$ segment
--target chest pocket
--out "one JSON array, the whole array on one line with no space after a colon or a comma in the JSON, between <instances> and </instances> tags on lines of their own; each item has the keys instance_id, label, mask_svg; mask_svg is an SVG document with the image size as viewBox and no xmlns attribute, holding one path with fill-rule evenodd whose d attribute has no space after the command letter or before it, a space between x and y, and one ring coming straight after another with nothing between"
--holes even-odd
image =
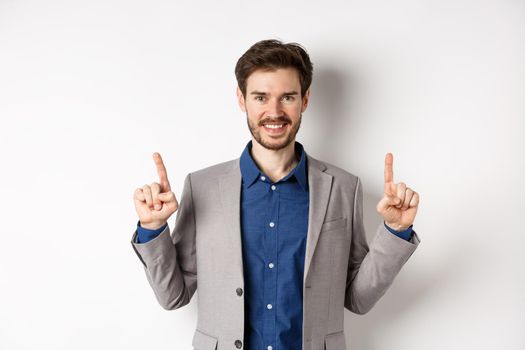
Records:
<instances>
[{"instance_id":1,"label":"chest pocket","mask_svg":"<svg viewBox=\"0 0 525 350\"><path fill-rule=\"evenodd\" d=\"M195 350L216 350L218 341L217 338L213 337L202 332L197 329L196 328L192 342L192 345Z\"/></svg>"},{"instance_id":2,"label":"chest pocket","mask_svg":"<svg viewBox=\"0 0 525 350\"><path fill-rule=\"evenodd\" d=\"M330 219L328 220L323 223L320 231L322 232L340 229L346 227L347 218L343 217L341 218L334 219Z\"/></svg>"},{"instance_id":3,"label":"chest pocket","mask_svg":"<svg viewBox=\"0 0 525 350\"><path fill-rule=\"evenodd\" d=\"M340 331L340 332L329 334L325 336L325 350L346 350L346 344L344 331Z\"/></svg>"}]
</instances>

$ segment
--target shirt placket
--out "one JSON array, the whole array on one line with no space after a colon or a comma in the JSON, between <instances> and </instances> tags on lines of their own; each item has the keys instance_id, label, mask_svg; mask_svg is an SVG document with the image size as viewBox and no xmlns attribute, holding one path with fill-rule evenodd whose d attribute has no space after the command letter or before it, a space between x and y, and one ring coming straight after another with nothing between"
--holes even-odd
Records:
<instances>
[{"instance_id":1,"label":"shirt placket","mask_svg":"<svg viewBox=\"0 0 525 350\"><path fill-rule=\"evenodd\" d=\"M269 202L267 220L265 230L265 235L264 254L265 259L264 278L264 300L265 304L264 309L264 333L263 337L265 350L275 350L276 334L276 313L279 306L277 303L277 263L278 259L277 254L278 250L277 243L277 237L280 228L279 223L279 196L278 185L269 181L267 177L268 189L270 198Z\"/></svg>"}]
</instances>

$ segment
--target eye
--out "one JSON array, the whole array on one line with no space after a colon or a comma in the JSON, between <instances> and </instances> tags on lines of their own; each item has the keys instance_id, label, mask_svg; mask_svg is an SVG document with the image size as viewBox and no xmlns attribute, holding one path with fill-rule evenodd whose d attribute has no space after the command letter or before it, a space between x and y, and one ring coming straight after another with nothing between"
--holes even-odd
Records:
<instances>
[{"instance_id":1,"label":"eye","mask_svg":"<svg viewBox=\"0 0 525 350\"><path fill-rule=\"evenodd\" d=\"M263 101L264 100L264 96L256 96L255 99L257 101Z\"/></svg>"},{"instance_id":2,"label":"eye","mask_svg":"<svg viewBox=\"0 0 525 350\"><path fill-rule=\"evenodd\" d=\"M288 102L290 102L294 100L295 99L294 96L290 95L287 95L283 97L284 100Z\"/></svg>"}]
</instances>

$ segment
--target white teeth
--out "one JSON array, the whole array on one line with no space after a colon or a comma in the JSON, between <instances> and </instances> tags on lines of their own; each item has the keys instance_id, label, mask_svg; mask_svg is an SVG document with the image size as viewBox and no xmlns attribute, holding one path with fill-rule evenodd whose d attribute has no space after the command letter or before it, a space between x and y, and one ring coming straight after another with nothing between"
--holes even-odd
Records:
<instances>
[{"instance_id":1,"label":"white teeth","mask_svg":"<svg viewBox=\"0 0 525 350\"><path fill-rule=\"evenodd\" d=\"M265 125L265 127L269 128L278 129L276 128L281 128L284 124L279 124L281 125Z\"/></svg>"}]
</instances>

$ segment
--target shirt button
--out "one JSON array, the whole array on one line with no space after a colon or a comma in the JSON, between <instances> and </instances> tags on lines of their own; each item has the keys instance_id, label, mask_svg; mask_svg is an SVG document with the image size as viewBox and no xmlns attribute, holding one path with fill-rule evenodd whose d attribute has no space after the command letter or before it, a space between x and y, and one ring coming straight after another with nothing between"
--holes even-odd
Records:
<instances>
[{"instance_id":1,"label":"shirt button","mask_svg":"<svg viewBox=\"0 0 525 350\"><path fill-rule=\"evenodd\" d=\"M272 304L267 304L267 308L270 309L272 309Z\"/></svg>"},{"instance_id":2,"label":"shirt button","mask_svg":"<svg viewBox=\"0 0 525 350\"><path fill-rule=\"evenodd\" d=\"M275 223L274 222L270 222L269 225L270 227L274 227L275 225Z\"/></svg>"},{"instance_id":3,"label":"shirt button","mask_svg":"<svg viewBox=\"0 0 525 350\"><path fill-rule=\"evenodd\" d=\"M267 345L267 350L272 350L273 348L270 344L268 347Z\"/></svg>"},{"instance_id":4,"label":"shirt button","mask_svg":"<svg viewBox=\"0 0 525 350\"><path fill-rule=\"evenodd\" d=\"M271 187L272 190L275 190L276 188L275 184L274 186L273 184Z\"/></svg>"},{"instance_id":5,"label":"shirt button","mask_svg":"<svg viewBox=\"0 0 525 350\"><path fill-rule=\"evenodd\" d=\"M265 181L266 177L265 176L261 176L260 179L263 181Z\"/></svg>"},{"instance_id":6,"label":"shirt button","mask_svg":"<svg viewBox=\"0 0 525 350\"><path fill-rule=\"evenodd\" d=\"M240 349L242 346L242 342L239 340L235 340L235 343L234 343L236 347L236 348Z\"/></svg>"},{"instance_id":7,"label":"shirt button","mask_svg":"<svg viewBox=\"0 0 525 350\"><path fill-rule=\"evenodd\" d=\"M273 263L269 263L268 265L271 270L274 266L274 264Z\"/></svg>"},{"instance_id":8,"label":"shirt button","mask_svg":"<svg viewBox=\"0 0 525 350\"><path fill-rule=\"evenodd\" d=\"M243 289L242 288L238 288L237 287L236 292L238 296L242 296L243 293Z\"/></svg>"}]
</instances>

